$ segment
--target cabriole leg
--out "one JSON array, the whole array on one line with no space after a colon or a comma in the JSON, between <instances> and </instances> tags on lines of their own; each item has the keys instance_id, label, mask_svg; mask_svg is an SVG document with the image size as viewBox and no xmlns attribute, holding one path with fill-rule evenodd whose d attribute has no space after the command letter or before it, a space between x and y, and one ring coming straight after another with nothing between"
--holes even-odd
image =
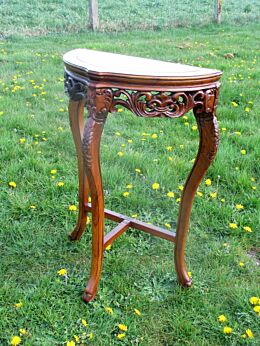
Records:
<instances>
[{"instance_id":1,"label":"cabriole leg","mask_svg":"<svg viewBox=\"0 0 260 346\"><path fill-rule=\"evenodd\" d=\"M194 114L196 118L199 130L200 140L198 154L192 169L186 181L183 192L180 205L177 226L175 250L174 254L175 266L178 280L181 286L188 287L191 285L191 280L188 275L185 262L184 253L191 211L193 200L197 189L203 177L208 169L216 154L218 143L218 124L214 112L210 113L203 113L195 109Z\"/></svg>"}]
</instances>

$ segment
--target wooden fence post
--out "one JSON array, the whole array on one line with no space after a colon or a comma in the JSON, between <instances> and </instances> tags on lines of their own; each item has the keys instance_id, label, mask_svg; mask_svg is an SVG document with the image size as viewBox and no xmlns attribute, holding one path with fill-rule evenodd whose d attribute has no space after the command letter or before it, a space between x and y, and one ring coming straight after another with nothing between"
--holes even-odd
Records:
<instances>
[{"instance_id":1,"label":"wooden fence post","mask_svg":"<svg viewBox=\"0 0 260 346\"><path fill-rule=\"evenodd\" d=\"M216 20L217 24L220 24L221 20L222 6L222 2L224 1L220 0L216 0L215 13L215 22Z\"/></svg>"},{"instance_id":2,"label":"wooden fence post","mask_svg":"<svg viewBox=\"0 0 260 346\"><path fill-rule=\"evenodd\" d=\"M90 26L93 31L98 30L99 26L98 6L98 0L89 0L89 16Z\"/></svg>"}]
</instances>

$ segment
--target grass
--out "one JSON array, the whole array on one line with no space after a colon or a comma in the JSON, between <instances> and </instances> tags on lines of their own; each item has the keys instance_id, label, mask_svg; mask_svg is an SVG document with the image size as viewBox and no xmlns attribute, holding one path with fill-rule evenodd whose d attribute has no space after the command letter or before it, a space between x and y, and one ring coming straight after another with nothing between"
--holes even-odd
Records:
<instances>
[{"instance_id":1,"label":"grass","mask_svg":"<svg viewBox=\"0 0 260 346\"><path fill-rule=\"evenodd\" d=\"M128 29L158 29L183 26L195 26L207 25L213 21L215 8L215 1L209 0L174 0L133 0L129 1L121 0L101 0L99 4L100 29L106 31L111 30L115 31ZM43 0L35 1L32 0L24 2L13 0L2 0L0 8L0 35L9 35L15 33L29 35L37 35L52 32L66 33L84 31L88 25L88 10L87 1L83 0L67 1L41 1ZM223 9L222 20L224 24L242 24L255 22L259 22L260 5L258 0L230 0L224 2Z\"/></svg>"},{"instance_id":2,"label":"grass","mask_svg":"<svg viewBox=\"0 0 260 346\"><path fill-rule=\"evenodd\" d=\"M0 270L0 345L8 345L13 335L19 335L19 329L24 328L27 332L22 338L24 345L63 345L75 335L88 339L92 331L93 339L85 344L102 345L181 345L259 345L258 317L249 301L251 296L259 296L257 250L259 243L259 196L257 188L259 173L259 133L257 127L259 102L257 98L257 57L256 24L238 27L226 26L139 32L87 34L33 37L12 36L0 42L1 77L0 94L0 152L1 157L0 196L1 219L0 236L1 265ZM77 174L75 152L70 132L63 86L63 71L62 54L76 46L218 68L224 71L218 110L220 124L220 145L217 158L205 177L213 182L207 187L204 179L199 190L204 194L195 198L186 253L188 267L192 274L194 283L191 289L182 291L177 284L173 264L172 244L149 235L130 230L113 243L110 251L106 251L101 282L96 300L87 305L80 301L90 264L90 225L81 241L73 243L66 238L76 222L76 213L68 210L69 205L77 204ZM140 219L160 225L169 224L174 228L180 194L179 185L183 185L197 151L198 133L191 128L196 124L191 114L185 119L141 119L124 112L109 116L102 141L102 164L106 207L130 215L137 213ZM217 319L223 313L234 332L230 335L223 334L223 326ZM129 326L125 337L121 342L117 338L119 322ZM254 339L240 337L249 328L254 332ZM68 275L67 280L56 273L62 268L66 268ZM130 182L133 186L127 199L122 196ZM169 190L175 193L175 199L170 199L165 195ZM160 189L155 191L151 187L154 182L160 183ZM234 59L225 59L225 53L234 53ZM230 229L229 223L237 223L238 229ZM104 307L112 307L113 315L108 314ZM242 204L245 208L237 211L236 204ZM135 315L134 308L141 310L141 316ZM9 186L11 180L17 184L16 189ZM217 198L210 197L210 192L217 192ZM81 319L86 319L89 325L83 326ZM65 182L63 187L56 186L59 181ZM123 157L117 156L118 151L125 152ZM244 230L246 226L252 229L251 233ZM141 175L135 172L136 167L141 170ZM106 232L113 225L107 223ZM21 301L22 307L13 306ZM57 174L49 173L56 168ZM243 156L240 150L247 150Z\"/></svg>"}]
</instances>

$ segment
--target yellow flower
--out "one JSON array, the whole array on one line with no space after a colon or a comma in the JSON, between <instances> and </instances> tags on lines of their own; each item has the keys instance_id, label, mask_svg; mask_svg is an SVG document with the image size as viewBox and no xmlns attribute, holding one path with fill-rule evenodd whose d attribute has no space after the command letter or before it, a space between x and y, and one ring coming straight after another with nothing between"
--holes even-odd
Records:
<instances>
[{"instance_id":1,"label":"yellow flower","mask_svg":"<svg viewBox=\"0 0 260 346\"><path fill-rule=\"evenodd\" d=\"M224 334L231 334L233 330L231 327L225 326L223 329Z\"/></svg>"},{"instance_id":2,"label":"yellow flower","mask_svg":"<svg viewBox=\"0 0 260 346\"><path fill-rule=\"evenodd\" d=\"M201 197L203 196L203 193L199 191L197 191L197 195Z\"/></svg>"},{"instance_id":3,"label":"yellow flower","mask_svg":"<svg viewBox=\"0 0 260 346\"><path fill-rule=\"evenodd\" d=\"M26 140L25 138L20 138L19 140L20 144L24 144Z\"/></svg>"},{"instance_id":4,"label":"yellow flower","mask_svg":"<svg viewBox=\"0 0 260 346\"><path fill-rule=\"evenodd\" d=\"M76 211L77 210L77 206L75 205L69 205L68 209L71 211Z\"/></svg>"},{"instance_id":5,"label":"yellow flower","mask_svg":"<svg viewBox=\"0 0 260 346\"><path fill-rule=\"evenodd\" d=\"M181 200L181 198L177 198L176 201L177 202L179 203Z\"/></svg>"},{"instance_id":6,"label":"yellow flower","mask_svg":"<svg viewBox=\"0 0 260 346\"><path fill-rule=\"evenodd\" d=\"M10 183L9 181L9 186L13 188L16 188L17 184L13 181L11 181Z\"/></svg>"},{"instance_id":7,"label":"yellow flower","mask_svg":"<svg viewBox=\"0 0 260 346\"><path fill-rule=\"evenodd\" d=\"M208 186L212 185L212 183L211 179L206 179L205 184Z\"/></svg>"},{"instance_id":8,"label":"yellow flower","mask_svg":"<svg viewBox=\"0 0 260 346\"><path fill-rule=\"evenodd\" d=\"M237 229L238 227L236 223L229 223L229 227L232 229Z\"/></svg>"},{"instance_id":9,"label":"yellow flower","mask_svg":"<svg viewBox=\"0 0 260 346\"><path fill-rule=\"evenodd\" d=\"M241 204L236 204L235 208L238 210L240 210L244 209L244 206Z\"/></svg>"},{"instance_id":10,"label":"yellow flower","mask_svg":"<svg viewBox=\"0 0 260 346\"><path fill-rule=\"evenodd\" d=\"M185 127L186 126L189 126L189 122L184 122Z\"/></svg>"},{"instance_id":11,"label":"yellow flower","mask_svg":"<svg viewBox=\"0 0 260 346\"><path fill-rule=\"evenodd\" d=\"M93 338L93 333L92 332L88 334L88 340L92 340Z\"/></svg>"},{"instance_id":12,"label":"yellow flower","mask_svg":"<svg viewBox=\"0 0 260 346\"><path fill-rule=\"evenodd\" d=\"M151 138L155 139L159 137L158 136L157 134L153 134L152 133Z\"/></svg>"},{"instance_id":13,"label":"yellow flower","mask_svg":"<svg viewBox=\"0 0 260 346\"><path fill-rule=\"evenodd\" d=\"M141 313L138 309L134 308L134 311L136 315L141 316Z\"/></svg>"},{"instance_id":14,"label":"yellow flower","mask_svg":"<svg viewBox=\"0 0 260 346\"><path fill-rule=\"evenodd\" d=\"M253 332L252 333L251 329L247 329L246 331L246 335L251 339L255 338L254 337Z\"/></svg>"},{"instance_id":15,"label":"yellow flower","mask_svg":"<svg viewBox=\"0 0 260 346\"><path fill-rule=\"evenodd\" d=\"M128 197L129 196L129 192L127 191L123 193L124 198L125 197Z\"/></svg>"},{"instance_id":16,"label":"yellow flower","mask_svg":"<svg viewBox=\"0 0 260 346\"><path fill-rule=\"evenodd\" d=\"M152 189L154 190L158 190L160 186L158 182L157 184L156 182L152 184Z\"/></svg>"},{"instance_id":17,"label":"yellow flower","mask_svg":"<svg viewBox=\"0 0 260 346\"><path fill-rule=\"evenodd\" d=\"M246 232L251 233L252 231L251 227L247 226L243 227L243 228Z\"/></svg>"},{"instance_id":18,"label":"yellow flower","mask_svg":"<svg viewBox=\"0 0 260 346\"><path fill-rule=\"evenodd\" d=\"M184 188L183 185L178 185L178 189L181 191L183 191Z\"/></svg>"},{"instance_id":19,"label":"yellow flower","mask_svg":"<svg viewBox=\"0 0 260 346\"><path fill-rule=\"evenodd\" d=\"M59 187L60 187L64 186L64 182L57 182L57 184L55 184Z\"/></svg>"},{"instance_id":20,"label":"yellow flower","mask_svg":"<svg viewBox=\"0 0 260 346\"><path fill-rule=\"evenodd\" d=\"M20 302L13 305L17 308L18 308L22 307L23 303L21 302Z\"/></svg>"},{"instance_id":21,"label":"yellow flower","mask_svg":"<svg viewBox=\"0 0 260 346\"><path fill-rule=\"evenodd\" d=\"M20 344L22 340L21 339L19 336L13 336L10 342L12 346L16 346Z\"/></svg>"},{"instance_id":22,"label":"yellow flower","mask_svg":"<svg viewBox=\"0 0 260 346\"><path fill-rule=\"evenodd\" d=\"M121 340L127 335L125 333L121 333L117 335L117 339Z\"/></svg>"},{"instance_id":23,"label":"yellow flower","mask_svg":"<svg viewBox=\"0 0 260 346\"><path fill-rule=\"evenodd\" d=\"M106 246L105 250L107 251L111 250L111 244L107 245L109 246Z\"/></svg>"},{"instance_id":24,"label":"yellow flower","mask_svg":"<svg viewBox=\"0 0 260 346\"><path fill-rule=\"evenodd\" d=\"M244 262L239 262L239 266L242 267L246 266L245 265Z\"/></svg>"},{"instance_id":25,"label":"yellow flower","mask_svg":"<svg viewBox=\"0 0 260 346\"><path fill-rule=\"evenodd\" d=\"M242 149L241 152L242 155L245 155L246 154L246 150L244 149Z\"/></svg>"},{"instance_id":26,"label":"yellow flower","mask_svg":"<svg viewBox=\"0 0 260 346\"><path fill-rule=\"evenodd\" d=\"M224 133L227 129L223 127L222 130Z\"/></svg>"},{"instance_id":27,"label":"yellow flower","mask_svg":"<svg viewBox=\"0 0 260 346\"><path fill-rule=\"evenodd\" d=\"M198 129L197 125L193 125L192 128L193 131L196 131Z\"/></svg>"},{"instance_id":28,"label":"yellow flower","mask_svg":"<svg viewBox=\"0 0 260 346\"><path fill-rule=\"evenodd\" d=\"M115 132L116 137L117 136L121 136L121 134L118 130L117 132Z\"/></svg>"},{"instance_id":29,"label":"yellow flower","mask_svg":"<svg viewBox=\"0 0 260 346\"><path fill-rule=\"evenodd\" d=\"M50 174L52 174L53 175L57 173L57 170L56 169L52 169L50 172Z\"/></svg>"},{"instance_id":30,"label":"yellow flower","mask_svg":"<svg viewBox=\"0 0 260 346\"><path fill-rule=\"evenodd\" d=\"M254 306L253 310L257 313L259 313L260 311L260 305L255 305L257 306ZM260 304L260 301L259 302Z\"/></svg>"},{"instance_id":31,"label":"yellow flower","mask_svg":"<svg viewBox=\"0 0 260 346\"><path fill-rule=\"evenodd\" d=\"M59 108L60 113L61 112L64 112L65 111L64 108Z\"/></svg>"},{"instance_id":32,"label":"yellow flower","mask_svg":"<svg viewBox=\"0 0 260 346\"><path fill-rule=\"evenodd\" d=\"M250 108L248 107L246 107L245 110L245 112L250 112Z\"/></svg>"},{"instance_id":33,"label":"yellow flower","mask_svg":"<svg viewBox=\"0 0 260 346\"><path fill-rule=\"evenodd\" d=\"M123 112L123 109L122 108L118 108L117 111L118 112Z\"/></svg>"},{"instance_id":34,"label":"yellow flower","mask_svg":"<svg viewBox=\"0 0 260 346\"><path fill-rule=\"evenodd\" d=\"M67 341L66 346L76 346L75 342L72 340L71 341Z\"/></svg>"},{"instance_id":35,"label":"yellow flower","mask_svg":"<svg viewBox=\"0 0 260 346\"><path fill-rule=\"evenodd\" d=\"M105 307L106 312L111 315L113 315L113 309L109 307Z\"/></svg>"},{"instance_id":36,"label":"yellow flower","mask_svg":"<svg viewBox=\"0 0 260 346\"><path fill-rule=\"evenodd\" d=\"M210 197L215 198L217 197L217 193L215 192L211 192L210 195Z\"/></svg>"},{"instance_id":37,"label":"yellow flower","mask_svg":"<svg viewBox=\"0 0 260 346\"><path fill-rule=\"evenodd\" d=\"M35 205L30 205L30 209L34 209L32 210L36 209L36 206Z\"/></svg>"},{"instance_id":38,"label":"yellow flower","mask_svg":"<svg viewBox=\"0 0 260 346\"><path fill-rule=\"evenodd\" d=\"M87 326L87 321L84 319L81 320L81 321L83 325L83 326Z\"/></svg>"},{"instance_id":39,"label":"yellow flower","mask_svg":"<svg viewBox=\"0 0 260 346\"><path fill-rule=\"evenodd\" d=\"M24 329L22 328L20 329L19 330L19 331L21 335L24 335L28 332Z\"/></svg>"},{"instance_id":40,"label":"yellow flower","mask_svg":"<svg viewBox=\"0 0 260 346\"><path fill-rule=\"evenodd\" d=\"M170 229L171 227L172 226L168 223L165 223L165 227Z\"/></svg>"},{"instance_id":41,"label":"yellow flower","mask_svg":"<svg viewBox=\"0 0 260 346\"><path fill-rule=\"evenodd\" d=\"M222 314L223 315L218 316L218 321L222 323L227 321L227 320L226 316Z\"/></svg>"},{"instance_id":42,"label":"yellow flower","mask_svg":"<svg viewBox=\"0 0 260 346\"><path fill-rule=\"evenodd\" d=\"M136 167L135 172L140 173L141 173L141 171L138 167L137 169Z\"/></svg>"},{"instance_id":43,"label":"yellow flower","mask_svg":"<svg viewBox=\"0 0 260 346\"><path fill-rule=\"evenodd\" d=\"M234 133L239 136L241 135L241 132L237 131Z\"/></svg>"},{"instance_id":44,"label":"yellow flower","mask_svg":"<svg viewBox=\"0 0 260 346\"><path fill-rule=\"evenodd\" d=\"M128 189L132 189L133 187L133 185L131 184L129 184L125 187Z\"/></svg>"},{"instance_id":45,"label":"yellow flower","mask_svg":"<svg viewBox=\"0 0 260 346\"><path fill-rule=\"evenodd\" d=\"M133 218L135 218L139 215L137 214L132 214L131 217Z\"/></svg>"},{"instance_id":46,"label":"yellow flower","mask_svg":"<svg viewBox=\"0 0 260 346\"><path fill-rule=\"evenodd\" d=\"M234 101L232 102L231 103L233 107L238 107L238 104Z\"/></svg>"},{"instance_id":47,"label":"yellow flower","mask_svg":"<svg viewBox=\"0 0 260 346\"><path fill-rule=\"evenodd\" d=\"M57 270L58 275L62 276L66 276L67 274L67 270L64 268L60 269L58 272Z\"/></svg>"},{"instance_id":48,"label":"yellow flower","mask_svg":"<svg viewBox=\"0 0 260 346\"><path fill-rule=\"evenodd\" d=\"M167 193L167 197L172 198L174 198L174 192L170 191Z\"/></svg>"},{"instance_id":49,"label":"yellow flower","mask_svg":"<svg viewBox=\"0 0 260 346\"><path fill-rule=\"evenodd\" d=\"M76 342L79 342L80 339L78 335L74 335L74 338Z\"/></svg>"},{"instance_id":50,"label":"yellow flower","mask_svg":"<svg viewBox=\"0 0 260 346\"><path fill-rule=\"evenodd\" d=\"M222 197L221 202L224 203L225 201L224 197L223 199Z\"/></svg>"},{"instance_id":51,"label":"yellow flower","mask_svg":"<svg viewBox=\"0 0 260 346\"><path fill-rule=\"evenodd\" d=\"M2 110L0 113L0 115L1 117L4 113Z\"/></svg>"},{"instance_id":52,"label":"yellow flower","mask_svg":"<svg viewBox=\"0 0 260 346\"><path fill-rule=\"evenodd\" d=\"M121 152L119 152L116 154L120 157L124 156L124 153L120 151Z\"/></svg>"},{"instance_id":53,"label":"yellow flower","mask_svg":"<svg viewBox=\"0 0 260 346\"><path fill-rule=\"evenodd\" d=\"M128 329L126 325L122 324L118 324L118 328L123 331L127 331Z\"/></svg>"},{"instance_id":54,"label":"yellow flower","mask_svg":"<svg viewBox=\"0 0 260 346\"><path fill-rule=\"evenodd\" d=\"M189 278L192 278L192 272L188 271L190 272L187 273Z\"/></svg>"},{"instance_id":55,"label":"yellow flower","mask_svg":"<svg viewBox=\"0 0 260 346\"><path fill-rule=\"evenodd\" d=\"M172 151L173 149L173 147L171 146L167 146L166 149L168 151Z\"/></svg>"},{"instance_id":56,"label":"yellow flower","mask_svg":"<svg viewBox=\"0 0 260 346\"><path fill-rule=\"evenodd\" d=\"M252 305L257 305L260 301L260 299L258 297L254 296L252 296L249 300Z\"/></svg>"}]
</instances>

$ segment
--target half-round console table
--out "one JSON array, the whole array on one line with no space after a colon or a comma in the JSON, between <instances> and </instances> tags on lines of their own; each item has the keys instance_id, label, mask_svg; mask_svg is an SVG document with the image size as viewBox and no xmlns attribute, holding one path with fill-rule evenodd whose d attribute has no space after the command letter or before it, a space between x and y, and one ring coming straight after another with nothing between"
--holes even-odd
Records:
<instances>
[{"instance_id":1,"label":"half-round console table","mask_svg":"<svg viewBox=\"0 0 260 346\"><path fill-rule=\"evenodd\" d=\"M179 283L185 287L191 286L191 280L188 275L185 263L184 254L186 239L194 195L203 177L215 156L218 144L218 126L216 114L221 73L220 71L154 60L133 57L84 49L76 49L65 54L63 58L65 65L65 88L70 98L69 107L70 125L76 148L78 162L79 184L79 209L77 225L69 237L73 240L78 240L84 232L87 218L87 212L92 212L92 260L90 277L83 296L83 300L88 302L95 297L101 272L104 248L130 227L144 231L175 243L174 261ZM103 129L108 113L116 111L116 106L123 106L140 117L162 117L177 118L182 116L192 108L198 125L200 140L198 154L191 171L188 176L182 194L179 211L176 234L172 232L105 209L100 164L100 142ZM104 217L120 223L110 232L104 236ZM88 119L84 125L84 105L88 110ZM87 200L91 195L91 205Z\"/></svg>"}]
</instances>

